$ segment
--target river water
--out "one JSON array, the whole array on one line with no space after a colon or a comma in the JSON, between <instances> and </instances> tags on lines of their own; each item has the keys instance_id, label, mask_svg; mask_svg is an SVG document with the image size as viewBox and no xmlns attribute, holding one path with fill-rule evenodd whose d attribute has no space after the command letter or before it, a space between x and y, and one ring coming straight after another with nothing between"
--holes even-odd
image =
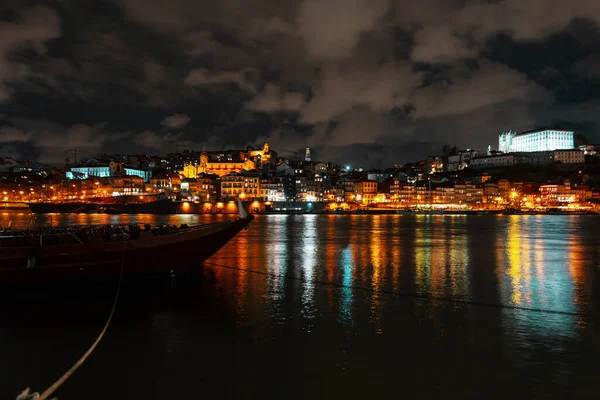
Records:
<instances>
[{"instance_id":1,"label":"river water","mask_svg":"<svg viewBox=\"0 0 600 400\"><path fill-rule=\"evenodd\" d=\"M198 277L124 286L111 327L93 355L57 393L59 399L195 399L199 398L320 399L350 399L415 397L498 398L597 398L600 388L597 369L600 352L600 218L592 216L527 216L261 215L199 270ZM115 291L110 287L82 293L51 293L4 296L0 309L0 398L11 398L27 386L42 391L76 361L99 334L110 309ZM231 216L160 216L54 215L53 224L138 222L195 224L225 219ZM29 214L0 214L0 223L27 226Z\"/></svg>"}]
</instances>

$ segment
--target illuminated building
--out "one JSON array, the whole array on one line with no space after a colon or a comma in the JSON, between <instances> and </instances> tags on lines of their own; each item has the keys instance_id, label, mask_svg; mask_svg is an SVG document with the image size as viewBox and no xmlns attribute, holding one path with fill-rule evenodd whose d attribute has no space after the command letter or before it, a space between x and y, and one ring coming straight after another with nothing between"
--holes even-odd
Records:
<instances>
[{"instance_id":1,"label":"illuminated building","mask_svg":"<svg viewBox=\"0 0 600 400\"><path fill-rule=\"evenodd\" d=\"M198 193L197 193L199 200L205 201L216 200L218 196L217 189L217 182L218 176L213 174L207 173L202 173L197 176L198 189Z\"/></svg>"},{"instance_id":2,"label":"illuminated building","mask_svg":"<svg viewBox=\"0 0 600 400\"><path fill-rule=\"evenodd\" d=\"M261 196L262 200L269 201L277 201L277 183L275 179L269 178L260 178L260 188Z\"/></svg>"},{"instance_id":3,"label":"illuminated building","mask_svg":"<svg viewBox=\"0 0 600 400\"><path fill-rule=\"evenodd\" d=\"M308 146L305 150L305 161L310 162L311 160L311 154L310 149Z\"/></svg>"},{"instance_id":4,"label":"illuminated building","mask_svg":"<svg viewBox=\"0 0 600 400\"><path fill-rule=\"evenodd\" d=\"M462 203L481 203L483 200L483 189L479 188L475 185L471 184L456 184L454 187L454 202L459 204Z\"/></svg>"},{"instance_id":5,"label":"illuminated building","mask_svg":"<svg viewBox=\"0 0 600 400\"><path fill-rule=\"evenodd\" d=\"M106 191L114 196L138 194L144 192L144 182L142 177L136 176L122 176L118 177L112 177L105 180L107 185L100 189ZM112 194L108 191L112 189Z\"/></svg>"},{"instance_id":6,"label":"illuminated building","mask_svg":"<svg viewBox=\"0 0 600 400\"><path fill-rule=\"evenodd\" d=\"M241 160L214 161L210 160L207 154L204 151L200 156L200 164L192 164L184 165L183 169L180 174L188 178L195 178L202 173L211 173L222 177L233 172L238 172L248 170L252 170L256 168L256 166L254 162L250 160Z\"/></svg>"},{"instance_id":7,"label":"illuminated building","mask_svg":"<svg viewBox=\"0 0 600 400\"><path fill-rule=\"evenodd\" d=\"M276 158L276 153L270 149L269 144L265 143L262 149L256 149L249 147L244 151L237 150L233 151L224 151L202 152L198 161L191 161L183 166L181 174L188 178L195 178L202 173L211 173L222 177L233 172L249 171L258 168L256 167L268 163L272 163Z\"/></svg>"},{"instance_id":8,"label":"illuminated building","mask_svg":"<svg viewBox=\"0 0 600 400\"><path fill-rule=\"evenodd\" d=\"M126 167L122 163L111 162L107 165L84 165L76 167L72 167L66 174L67 179L87 179L90 177L96 177L100 178L125 175L132 176L137 176L143 179L144 182L149 182L152 176L152 171Z\"/></svg>"},{"instance_id":9,"label":"illuminated building","mask_svg":"<svg viewBox=\"0 0 600 400\"><path fill-rule=\"evenodd\" d=\"M265 142L262 149L255 149L251 147L247 147L246 156L249 159L254 160L257 165L261 165L267 163L272 163L277 159L277 155L274 151L270 149L268 142Z\"/></svg>"},{"instance_id":10,"label":"illuminated building","mask_svg":"<svg viewBox=\"0 0 600 400\"><path fill-rule=\"evenodd\" d=\"M366 180L362 180L354 183L356 194L356 201L361 201L366 204L370 203L374 201L377 195L377 189L378 183L375 181Z\"/></svg>"},{"instance_id":11,"label":"illuminated building","mask_svg":"<svg viewBox=\"0 0 600 400\"><path fill-rule=\"evenodd\" d=\"M198 190L198 183L196 179L190 178L184 178L181 183L180 188L182 195L192 197L197 194Z\"/></svg>"},{"instance_id":12,"label":"illuminated building","mask_svg":"<svg viewBox=\"0 0 600 400\"><path fill-rule=\"evenodd\" d=\"M260 179L258 173L255 171L248 171L239 173L233 172L225 176L221 177L221 196L222 200L232 200L238 198L243 200L260 199L262 195L260 184Z\"/></svg>"},{"instance_id":13,"label":"illuminated building","mask_svg":"<svg viewBox=\"0 0 600 400\"><path fill-rule=\"evenodd\" d=\"M499 135L499 144L498 149L504 153L519 152L551 151L559 149L574 149L574 132L567 130L558 130L538 129L530 131L518 133L512 131L504 132Z\"/></svg>"},{"instance_id":14,"label":"illuminated building","mask_svg":"<svg viewBox=\"0 0 600 400\"><path fill-rule=\"evenodd\" d=\"M354 202L355 200L356 194L355 181L349 180L348 180L344 182L344 193L343 200L346 202Z\"/></svg>"}]
</instances>

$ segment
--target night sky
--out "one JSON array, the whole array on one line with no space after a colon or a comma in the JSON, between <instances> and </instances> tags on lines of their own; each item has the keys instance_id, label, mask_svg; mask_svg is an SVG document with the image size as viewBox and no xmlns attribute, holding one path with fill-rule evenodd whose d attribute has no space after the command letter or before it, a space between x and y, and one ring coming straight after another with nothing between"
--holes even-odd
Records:
<instances>
[{"instance_id":1,"label":"night sky","mask_svg":"<svg viewBox=\"0 0 600 400\"><path fill-rule=\"evenodd\" d=\"M478 1L390 0L218 0L13 1L3 0L0 6L0 155L60 164L70 155L68 149L79 149L81 158L104 152L165 154L179 148L214 150L269 143L281 156L294 157L293 152L310 145L316 158L367 167L380 167L412 161L439 152L444 144L483 149L496 148L498 132L510 129L520 131L546 126L572 129L600 142L600 0L482 0Z\"/></svg>"}]
</instances>

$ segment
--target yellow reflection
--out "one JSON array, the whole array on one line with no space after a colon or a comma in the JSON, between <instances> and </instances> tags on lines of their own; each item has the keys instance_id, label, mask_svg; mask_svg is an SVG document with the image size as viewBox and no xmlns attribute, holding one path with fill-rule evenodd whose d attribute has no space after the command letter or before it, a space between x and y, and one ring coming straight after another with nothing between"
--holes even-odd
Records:
<instances>
[{"instance_id":1,"label":"yellow reflection","mask_svg":"<svg viewBox=\"0 0 600 400\"><path fill-rule=\"evenodd\" d=\"M238 251L238 259L237 264L241 271L232 271L231 275L233 279L237 278L236 291L236 301L235 303L236 313L239 319L238 323L239 325L245 316L246 304L248 294L248 282L250 273L242 271L249 268L248 262L249 252L248 236L242 233L243 234L238 235L237 241Z\"/></svg>"},{"instance_id":2,"label":"yellow reflection","mask_svg":"<svg viewBox=\"0 0 600 400\"><path fill-rule=\"evenodd\" d=\"M584 264L585 256L585 251L581 243L582 238L570 233L566 239L569 245L568 252L568 269L573 285L573 300L576 305L580 307L584 306L587 301L585 290L585 273L584 275L585 268ZM575 216L569 216L569 232L572 232L579 222L578 221L579 217Z\"/></svg>"},{"instance_id":3,"label":"yellow reflection","mask_svg":"<svg viewBox=\"0 0 600 400\"><path fill-rule=\"evenodd\" d=\"M428 282L429 286L428 291L435 296L443 296L445 292L447 276L447 265L453 262L440 254L433 256L433 251L428 252L429 257L427 261L429 268L430 278ZM435 246L436 249L444 249L446 256L448 253L448 245L450 245L450 232L449 227L446 223L445 219L439 219L429 219L428 223L432 225L430 234L431 236L431 247Z\"/></svg>"},{"instance_id":4,"label":"yellow reflection","mask_svg":"<svg viewBox=\"0 0 600 400\"><path fill-rule=\"evenodd\" d=\"M456 234L456 232L447 232L445 237L448 242L450 261L450 273L451 293L454 298L466 298L469 294L468 268L469 262L469 235L465 234ZM453 226L462 225L467 217L465 216L452 216L451 221Z\"/></svg>"},{"instance_id":5,"label":"yellow reflection","mask_svg":"<svg viewBox=\"0 0 600 400\"><path fill-rule=\"evenodd\" d=\"M514 215L510 217L508 229L508 244L507 248L509 265L507 272L511 279L511 299L514 304L519 305L521 302L522 293L521 292L521 281L520 256L520 231L519 216Z\"/></svg>"},{"instance_id":6,"label":"yellow reflection","mask_svg":"<svg viewBox=\"0 0 600 400\"><path fill-rule=\"evenodd\" d=\"M382 302L380 288L381 290L383 263L383 253L387 253L385 246L383 242L383 237L388 234L382 227L383 218L379 215L373 215L371 221L371 228L369 234L369 249L371 256L372 275L371 280L371 286L373 290L371 297L371 317L373 321L378 322L381 320L381 310L383 305ZM379 327L378 329L378 333L382 333Z\"/></svg>"},{"instance_id":7,"label":"yellow reflection","mask_svg":"<svg viewBox=\"0 0 600 400\"><path fill-rule=\"evenodd\" d=\"M391 258L390 262L392 267L393 287L394 292L399 290L400 267L402 260L401 242L399 238L398 230L400 221L400 216L395 215L392 222L396 229L390 229L390 240L389 245L391 249Z\"/></svg>"}]
</instances>

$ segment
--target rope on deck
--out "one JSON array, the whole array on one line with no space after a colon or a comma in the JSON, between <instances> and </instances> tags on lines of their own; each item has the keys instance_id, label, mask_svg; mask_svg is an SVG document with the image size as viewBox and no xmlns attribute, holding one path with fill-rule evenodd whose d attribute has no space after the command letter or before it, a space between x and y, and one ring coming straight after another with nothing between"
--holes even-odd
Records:
<instances>
[{"instance_id":1,"label":"rope on deck","mask_svg":"<svg viewBox=\"0 0 600 400\"><path fill-rule=\"evenodd\" d=\"M48 400L53 393L65 382L69 379L72 375L87 359L92 353L105 334L111 322L116 309L121 289L125 259L126 241L124 240L123 252L121 265L117 288L111 310L107 320L102 330L94 342L80 359L55 382L43 392L40 394L36 392L31 393L29 388L26 388L15 400ZM55 397L51 400L57 400Z\"/></svg>"}]
</instances>

